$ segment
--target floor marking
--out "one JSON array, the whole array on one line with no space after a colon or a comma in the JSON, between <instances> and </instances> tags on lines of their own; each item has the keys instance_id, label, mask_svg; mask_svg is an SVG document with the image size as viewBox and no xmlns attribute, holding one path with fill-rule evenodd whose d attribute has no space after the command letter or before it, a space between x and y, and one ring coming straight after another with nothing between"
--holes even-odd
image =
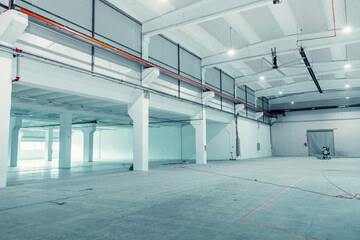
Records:
<instances>
[{"instance_id":1,"label":"floor marking","mask_svg":"<svg viewBox=\"0 0 360 240\"><path fill-rule=\"evenodd\" d=\"M269 203L274 200L285 192L289 190L291 187L295 185L301 181L306 177L304 175L303 177L299 179L287 188L286 188L268 200L255 209L244 217L241 219L244 221L246 220L251 216L261 209Z\"/></svg>"},{"instance_id":2,"label":"floor marking","mask_svg":"<svg viewBox=\"0 0 360 240\"><path fill-rule=\"evenodd\" d=\"M245 220L243 221L247 222L261 226L267 228L277 230L282 232L291 234L297 236L312 240L320 240L320 239L312 237L302 234L294 232L284 229L268 225L254 221L249 220Z\"/></svg>"},{"instance_id":3,"label":"floor marking","mask_svg":"<svg viewBox=\"0 0 360 240\"><path fill-rule=\"evenodd\" d=\"M312 237L302 234L294 232L284 229L276 227L261 223L255 221L249 220L249 218L268 204L290 189L298 183L302 181L305 177L305 176L299 179L287 188L283 190L265 202L252 211L244 217L243 216L242 220L249 223L254 224L267 228L280 231L282 232L291 234L297 236L312 240L320 240L320 239Z\"/></svg>"}]
</instances>

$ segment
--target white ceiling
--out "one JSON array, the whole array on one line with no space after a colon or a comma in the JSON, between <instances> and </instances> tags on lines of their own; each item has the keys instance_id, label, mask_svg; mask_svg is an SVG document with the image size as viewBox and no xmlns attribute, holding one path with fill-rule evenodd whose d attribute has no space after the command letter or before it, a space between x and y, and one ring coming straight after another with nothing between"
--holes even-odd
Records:
<instances>
[{"instance_id":1,"label":"white ceiling","mask_svg":"<svg viewBox=\"0 0 360 240\"><path fill-rule=\"evenodd\" d=\"M216 0L107 0L112 4L143 23L143 32L150 35L162 34L203 58L203 67L219 67L235 78L238 85L247 85L256 91L257 96L264 96L274 100L276 104L284 103L292 100L291 96L296 95L296 101L307 101L307 94L316 93L316 88L309 75L296 46L296 40L311 37L320 37L333 34L332 0L283 0L282 4L273 5L271 0L228 0L224 1ZM344 102L344 96L351 95L360 85L360 0L334 0L337 36L333 38L303 42L304 48L316 75L325 92L334 90L346 92L339 97L339 101ZM268 62L271 61L271 47L276 47L278 51L278 63L280 72L272 69ZM227 55L227 51L230 47L230 26L232 30L232 42L236 53L232 56ZM326 96L319 93L311 102L326 100ZM342 30L347 26L351 26L352 30L349 34ZM346 63L350 63L352 67L348 69L343 68ZM263 73L265 80L258 80ZM350 84L350 88L345 88L345 84ZM279 96L279 91L284 93ZM298 96L303 93L303 98Z\"/></svg>"}]
</instances>

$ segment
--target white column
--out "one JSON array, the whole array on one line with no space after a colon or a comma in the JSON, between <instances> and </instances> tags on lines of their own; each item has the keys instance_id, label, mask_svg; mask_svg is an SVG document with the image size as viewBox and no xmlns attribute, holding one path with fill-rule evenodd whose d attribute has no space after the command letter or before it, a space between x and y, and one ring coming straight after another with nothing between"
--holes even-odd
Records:
<instances>
[{"instance_id":1,"label":"white column","mask_svg":"<svg viewBox=\"0 0 360 240\"><path fill-rule=\"evenodd\" d=\"M96 130L96 126L94 125L91 127L82 129L83 135L83 161L86 162L93 162L93 150L94 134Z\"/></svg>"},{"instance_id":2,"label":"white column","mask_svg":"<svg viewBox=\"0 0 360 240\"><path fill-rule=\"evenodd\" d=\"M0 188L6 187L7 171L7 165L9 154L9 142L10 136L9 132L10 126L10 117L11 101L12 81L11 83L12 77L12 65L13 59L12 55L0 51L0 64L1 68L0 75L0 97L1 101L0 108L0 115L2 119L0 126Z\"/></svg>"},{"instance_id":3,"label":"white column","mask_svg":"<svg viewBox=\"0 0 360 240\"><path fill-rule=\"evenodd\" d=\"M52 128L48 128L50 129L46 130L45 141L45 160L48 161L52 161L53 147L53 130Z\"/></svg>"},{"instance_id":4,"label":"white column","mask_svg":"<svg viewBox=\"0 0 360 240\"><path fill-rule=\"evenodd\" d=\"M206 79L206 68L202 68L202 83L204 86L206 82L205 77Z\"/></svg>"},{"instance_id":5,"label":"white column","mask_svg":"<svg viewBox=\"0 0 360 240\"><path fill-rule=\"evenodd\" d=\"M59 168L62 169L69 169L71 166L71 145L72 125L72 114L70 113L61 113L60 116L60 126L59 141L60 145L59 150Z\"/></svg>"},{"instance_id":6,"label":"white column","mask_svg":"<svg viewBox=\"0 0 360 240\"><path fill-rule=\"evenodd\" d=\"M14 123L10 125L14 126L12 127L14 128L10 129L11 139L11 143L10 141L11 146L10 157L10 167L17 167L18 158L19 148L19 134L22 123L22 118L20 117L11 117L11 121Z\"/></svg>"},{"instance_id":7,"label":"white column","mask_svg":"<svg viewBox=\"0 0 360 240\"><path fill-rule=\"evenodd\" d=\"M142 59L147 60L149 59L149 51L150 37L145 35L142 35Z\"/></svg>"},{"instance_id":8,"label":"white column","mask_svg":"<svg viewBox=\"0 0 360 240\"><path fill-rule=\"evenodd\" d=\"M230 155L230 159L239 159L239 157L237 157L236 148L236 121L235 119L229 123L225 126L225 130L228 132L229 136L229 141L230 147L229 145Z\"/></svg>"},{"instance_id":9,"label":"white column","mask_svg":"<svg viewBox=\"0 0 360 240\"><path fill-rule=\"evenodd\" d=\"M133 119L133 153L134 171L148 171L148 133L149 111L149 93L139 92L134 93L134 99L133 103L129 105L128 112L129 116Z\"/></svg>"},{"instance_id":10,"label":"white column","mask_svg":"<svg viewBox=\"0 0 360 240\"><path fill-rule=\"evenodd\" d=\"M207 164L207 150L206 129L206 110L204 106L193 118L195 120L191 121L191 125L195 128L196 146L196 164Z\"/></svg>"}]
</instances>

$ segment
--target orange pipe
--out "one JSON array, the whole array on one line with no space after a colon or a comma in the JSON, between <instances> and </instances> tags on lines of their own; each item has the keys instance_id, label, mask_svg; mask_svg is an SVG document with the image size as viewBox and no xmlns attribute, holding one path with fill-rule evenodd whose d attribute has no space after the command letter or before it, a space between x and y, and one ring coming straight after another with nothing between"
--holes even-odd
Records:
<instances>
[{"instance_id":1,"label":"orange pipe","mask_svg":"<svg viewBox=\"0 0 360 240\"><path fill-rule=\"evenodd\" d=\"M102 42L85 35L76 31L54 22L50 20L43 17L37 15L20 7L19 11L30 16L47 23L61 29L80 37L99 45L117 52L121 54L143 63L147 64L148 66L156 68L162 71L170 74L176 77L196 85L202 88L213 92L223 97L231 100L238 103L243 104L248 107L255 110L255 111L262 112L267 115L271 117L275 117L275 116L267 112L260 109L254 107L234 98L201 84L180 75L158 66L138 57L120 50L114 47Z\"/></svg>"},{"instance_id":2,"label":"orange pipe","mask_svg":"<svg viewBox=\"0 0 360 240\"><path fill-rule=\"evenodd\" d=\"M333 20L334 30L334 34L330 36L326 36L322 37L312 38L300 40L297 40L296 46L301 47L297 44L299 44L299 42L301 42L313 40L323 39L327 38L331 38L336 37L336 24L335 17L334 4L334 0L332 0L332 4Z\"/></svg>"}]
</instances>

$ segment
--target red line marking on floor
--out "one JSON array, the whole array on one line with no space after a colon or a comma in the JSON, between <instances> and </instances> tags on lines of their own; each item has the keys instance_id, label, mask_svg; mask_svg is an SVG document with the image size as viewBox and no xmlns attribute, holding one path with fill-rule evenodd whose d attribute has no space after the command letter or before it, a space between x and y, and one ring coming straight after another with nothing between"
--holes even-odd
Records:
<instances>
[{"instance_id":1,"label":"red line marking on floor","mask_svg":"<svg viewBox=\"0 0 360 240\"><path fill-rule=\"evenodd\" d=\"M312 237L302 234L294 232L284 229L268 225L253 221L249 220L244 220L244 221L254 224L271 229L277 230L282 232L291 234L293 235L302 237L307 239L314 240L320 240L320 239Z\"/></svg>"},{"instance_id":2,"label":"red line marking on floor","mask_svg":"<svg viewBox=\"0 0 360 240\"><path fill-rule=\"evenodd\" d=\"M252 211L244 217L242 219L243 221L254 224L271 229L280 231L286 233L301 237L312 240L320 240L320 239L312 237L302 234L294 232L284 229L268 225L261 223L255 221L249 220L249 218L268 204L277 198L285 192L290 189L295 185L301 181L305 178L305 176L299 179L287 188L283 190L265 202Z\"/></svg>"},{"instance_id":3,"label":"red line marking on floor","mask_svg":"<svg viewBox=\"0 0 360 240\"><path fill-rule=\"evenodd\" d=\"M300 182L301 181L305 178L305 176L299 179L287 188L286 188L268 200L255 209L244 217L241 219L244 221L246 220L258 211L271 202L288 190L293 186Z\"/></svg>"}]
</instances>

